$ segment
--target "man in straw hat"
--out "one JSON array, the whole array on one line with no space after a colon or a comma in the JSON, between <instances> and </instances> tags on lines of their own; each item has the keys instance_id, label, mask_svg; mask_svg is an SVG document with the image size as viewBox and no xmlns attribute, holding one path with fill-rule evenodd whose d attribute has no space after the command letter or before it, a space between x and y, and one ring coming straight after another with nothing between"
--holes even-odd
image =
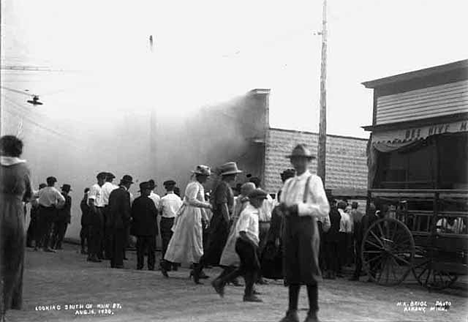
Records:
<instances>
[{"instance_id":1,"label":"man in straw hat","mask_svg":"<svg viewBox=\"0 0 468 322\"><path fill-rule=\"evenodd\" d=\"M242 173L238 168L236 162L229 162L222 165L219 169L221 180L214 190L212 203L213 205L213 215L210 222L210 234L208 239L207 246L198 266L194 271L194 281L198 283L203 267L209 265L214 266L218 266L220 261L221 256L229 234L229 230L230 214L231 214L234 202L234 195L230 185L236 180L237 174Z\"/></svg>"},{"instance_id":2,"label":"man in straw hat","mask_svg":"<svg viewBox=\"0 0 468 322\"><path fill-rule=\"evenodd\" d=\"M318 321L317 315L318 307L318 289L317 284L321 277L318 258L320 242L317 221L328 215L329 206L321 178L310 173L308 169L311 160L315 158L305 145L299 144L293 150L291 154L287 156L296 171L296 176L287 180L283 186L280 202L280 206L284 216L283 243L284 250L283 255L284 279L285 285L289 287L289 305L286 315L281 322L294 322L299 321L297 312L300 287L306 284L309 302L309 311L305 322Z\"/></svg>"},{"instance_id":3,"label":"man in straw hat","mask_svg":"<svg viewBox=\"0 0 468 322\"><path fill-rule=\"evenodd\" d=\"M131 208L129 188L133 183L133 178L129 175L124 175L120 182L119 188L112 191L109 197L109 220L111 232L111 268L124 268L123 263L126 240L126 230L130 222L131 214Z\"/></svg>"}]
</instances>

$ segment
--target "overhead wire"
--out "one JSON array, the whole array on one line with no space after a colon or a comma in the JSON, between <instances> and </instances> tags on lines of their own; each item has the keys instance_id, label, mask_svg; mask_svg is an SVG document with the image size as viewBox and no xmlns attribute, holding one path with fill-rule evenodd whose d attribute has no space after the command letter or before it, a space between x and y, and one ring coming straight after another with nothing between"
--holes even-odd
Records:
<instances>
[{"instance_id":1,"label":"overhead wire","mask_svg":"<svg viewBox=\"0 0 468 322\"><path fill-rule=\"evenodd\" d=\"M76 139L68 134L63 133L49 127L47 127L35 121L25 114L31 112L30 109L27 109L10 98L2 94L3 98L6 100L15 107L20 108L22 112L19 112L15 109L8 108L3 110L18 117L22 118L30 123L35 125L36 127L46 131L55 135L63 139L71 140L77 142L78 142Z\"/></svg>"}]
</instances>

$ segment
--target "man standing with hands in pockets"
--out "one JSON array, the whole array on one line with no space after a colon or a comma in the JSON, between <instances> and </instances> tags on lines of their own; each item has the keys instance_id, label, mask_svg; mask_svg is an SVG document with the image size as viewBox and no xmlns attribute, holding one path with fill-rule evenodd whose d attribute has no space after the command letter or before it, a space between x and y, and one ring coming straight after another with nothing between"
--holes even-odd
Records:
<instances>
[{"instance_id":1,"label":"man standing with hands in pockets","mask_svg":"<svg viewBox=\"0 0 468 322\"><path fill-rule=\"evenodd\" d=\"M329 206L321 178L313 174L308 170L311 160L315 158L305 146L299 143L288 157L296 172L296 176L287 180L284 185L280 200L280 209L284 215L283 248L284 283L289 289L289 304L287 314L280 322L294 322L299 321L297 312L299 295L301 285L306 285L309 302L309 310L305 322L318 321L317 315L318 309L318 288L317 284L321 277L318 258L320 245L320 241L317 220L325 219L329 212Z\"/></svg>"}]
</instances>

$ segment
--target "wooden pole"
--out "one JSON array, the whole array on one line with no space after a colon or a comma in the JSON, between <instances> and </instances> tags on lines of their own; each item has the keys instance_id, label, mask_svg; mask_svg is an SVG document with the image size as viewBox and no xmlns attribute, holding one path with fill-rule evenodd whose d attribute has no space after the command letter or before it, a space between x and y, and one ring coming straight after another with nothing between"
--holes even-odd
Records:
<instances>
[{"instance_id":1,"label":"wooden pole","mask_svg":"<svg viewBox=\"0 0 468 322\"><path fill-rule=\"evenodd\" d=\"M322 180L325 187L326 171L326 70L327 42L327 0L323 0L323 8L322 37L321 65L320 99L320 116L319 131L318 146L317 169L317 174Z\"/></svg>"}]
</instances>

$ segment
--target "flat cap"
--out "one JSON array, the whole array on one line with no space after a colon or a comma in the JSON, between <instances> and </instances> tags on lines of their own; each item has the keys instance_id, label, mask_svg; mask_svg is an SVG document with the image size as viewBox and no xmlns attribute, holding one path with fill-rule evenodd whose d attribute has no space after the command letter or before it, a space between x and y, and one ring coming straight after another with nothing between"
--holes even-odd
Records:
<instances>
[{"instance_id":1,"label":"flat cap","mask_svg":"<svg viewBox=\"0 0 468 322\"><path fill-rule=\"evenodd\" d=\"M176 182L173 180L167 180L163 182L163 185L166 186L171 186L176 185Z\"/></svg>"},{"instance_id":2,"label":"flat cap","mask_svg":"<svg viewBox=\"0 0 468 322\"><path fill-rule=\"evenodd\" d=\"M99 172L96 177L98 179L106 179L107 177L107 173L105 172Z\"/></svg>"},{"instance_id":3,"label":"flat cap","mask_svg":"<svg viewBox=\"0 0 468 322\"><path fill-rule=\"evenodd\" d=\"M267 194L264 190L260 189L255 189L248 194L249 199L267 199Z\"/></svg>"}]
</instances>

